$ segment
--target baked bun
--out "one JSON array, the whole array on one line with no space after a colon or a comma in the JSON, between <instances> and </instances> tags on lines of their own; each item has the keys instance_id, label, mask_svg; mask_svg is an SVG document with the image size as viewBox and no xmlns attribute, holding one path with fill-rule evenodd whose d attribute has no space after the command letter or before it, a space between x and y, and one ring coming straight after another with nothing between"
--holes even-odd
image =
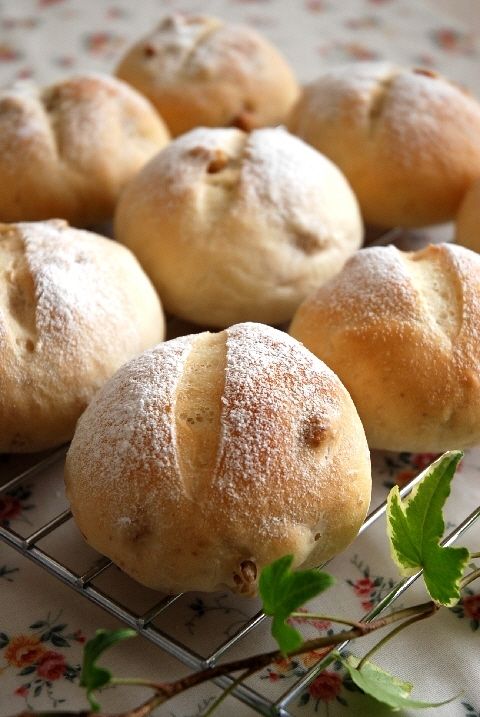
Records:
<instances>
[{"instance_id":1,"label":"baked bun","mask_svg":"<svg viewBox=\"0 0 480 717\"><path fill-rule=\"evenodd\" d=\"M215 129L198 128L177 139L155 157L128 186L120 199L115 218L116 237L133 250L156 286L168 311L182 318L205 326L222 327L245 320L276 324L290 319L299 303L316 287L340 270L346 260L361 244L363 229L356 199L340 171L327 159L282 129L260 129L247 134L237 128Z\"/></svg>"},{"instance_id":2,"label":"baked bun","mask_svg":"<svg viewBox=\"0 0 480 717\"><path fill-rule=\"evenodd\" d=\"M114 242L97 235L71 228L62 219L47 222L0 225L0 269L2 276L0 290L0 452L25 452L41 450L63 443L72 437L76 421L96 391L124 362L163 339L164 326L162 310L153 288L131 253Z\"/></svg>"},{"instance_id":3,"label":"baked bun","mask_svg":"<svg viewBox=\"0 0 480 717\"><path fill-rule=\"evenodd\" d=\"M442 244L405 254L392 246L371 248L360 251L348 262L341 273L304 302L295 315L290 332L336 372L351 394L363 423L370 447L396 451L435 452L468 447L480 442L480 385L478 368L480 360L480 257L466 249L450 244Z\"/></svg>"},{"instance_id":4,"label":"baked bun","mask_svg":"<svg viewBox=\"0 0 480 717\"><path fill-rule=\"evenodd\" d=\"M331 70L306 87L290 118L289 128L335 162L345 174L357 195L365 222L384 227L401 226L410 227L439 223L453 218L465 192L475 178L480 177L480 104L462 88L429 70L403 68L381 62L368 64L364 62Z\"/></svg>"},{"instance_id":5,"label":"baked bun","mask_svg":"<svg viewBox=\"0 0 480 717\"><path fill-rule=\"evenodd\" d=\"M476 252L480 252L480 180L476 180L472 185L464 197L457 216L456 225L455 241L460 244Z\"/></svg>"},{"instance_id":6,"label":"baked bun","mask_svg":"<svg viewBox=\"0 0 480 717\"><path fill-rule=\"evenodd\" d=\"M149 98L164 118L172 134L176 136L198 126L237 126L247 129L283 122L298 96L299 90L292 71L277 50L264 38L249 27L226 23L214 17L173 14L166 17L153 32L143 38L126 53L115 73Z\"/></svg>"},{"instance_id":7,"label":"baked bun","mask_svg":"<svg viewBox=\"0 0 480 717\"><path fill-rule=\"evenodd\" d=\"M215 334L206 332L175 339L146 352L122 367L97 395L80 420L66 460L66 488L76 522L89 543L141 583L169 593L188 590L216 590L227 586L236 593L255 594L261 568L281 555L294 554L294 566L317 565L339 552L355 537L368 507L371 483L369 454L362 425L347 391L329 369L288 335L264 325L245 323Z\"/></svg>"},{"instance_id":8,"label":"baked bun","mask_svg":"<svg viewBox=\"0 0 480 717\"><path fill-rule=\"evenodd\" d=\"M85 226L111 218L120 190L156 152L168 142L168 133L164 124L148 101L126 84L106 75L82 73L43 88L28 83L20 83L0 92L0 221L13 222L63 217L77 226Z\"/></svg>"}]
</instances>

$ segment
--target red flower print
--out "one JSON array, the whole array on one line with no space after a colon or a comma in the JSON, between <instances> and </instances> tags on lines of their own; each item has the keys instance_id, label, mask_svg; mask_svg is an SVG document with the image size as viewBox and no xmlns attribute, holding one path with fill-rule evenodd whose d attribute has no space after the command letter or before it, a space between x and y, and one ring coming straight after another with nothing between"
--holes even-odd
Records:
<instances>
[{"instance_id":1,"label":"red flower print","mask_svg":"<svg viewBox=\"0 0 480 717\"><path fill-rule=\"evenodd\" d=\"M6 494L0 494L0 524L11 520L17 517L21 513L22 507L20 501L16 498L10 495Z\"/></svg>"},{"instance_id":2,"label":"red flower print","mask_svg":"<svg viewBox=\"0 0 480 717\"><path fill-rule=\"evenodd\" d=\"M269 681L274 682L278 681L280 678L280 676L276 673L272 671L270 671L268 675L268 677Z\"/></svg>"},{"instance_id":3,"label":"red flower print","mask_svg":"<svg viewBox=\"0 0 480 717\"><path fill-rule=\"evenodd\" d=\"M367 612L369 612L373 607L373 602L369 601L362 601L362 603L361 604L363 609Z\"/></svg>"},{"instance_id":4,"label":"red flower print","mask_svg":"<svg viewBox=\"0 0 480 717\"><path fill-rule=\"evenodd\" d=\"M326 10L325 0L307 0L305 4L307 11L314 13L315 12L322 12Z\"/></svg>"},{"instance_id":5,"label":"red flower print","mask_svg":"<svg viewBox=\"0 0 480 717\"><path fill-rule=\"evenodd\" d=\"M64 1L65 0L39 0L39 2L38 3L40 8L47 7L51 5L57 4Z\"/></svg>"},{"instance_id":6,"label":"red flower print","mask_svg":"<svg viewBox=\"0 0 480 717\"><path fill-rule=\"evenodd\" d=\"M341 678L338 674L329 671L325 671L310 685L309 692L312 698L317 700L321 700L325 702L333 701L337 696L341 690L342 682Z\"/></svg>"},{"instance_id":7,"label":"red flower print","mask_svg":"<svg viewBox=\"0 0 480 717\"><path fill-rule=\"evenodd\" d=\"M311 651L302 656L302 661L305 667L308 668L314 665L329 652L330 648L327 647L321 650Z\"/></svg>"},{"instance_id":8,"label":"red flower print","mask_svg":"<svg viewBox=\"0 0 480 717\"><path fill-rule=\"evenodd\" d=\"M365 577L357 580L353 586L354 591L357 596L361 597L365 596L369 596L374 591L375 585L373 581L369 577Z\"/></svg>"},{"instance_id":9,"label":"red flower print","mask_svg":"<svg viewBox=\"0 0 480 717\"><path fill-rule=\"evenodd\" d=\"M27 687L24 685L22 685L15 690L14 694L21 697L25 697L28 695L29 691L28 687Z\"/></svg>"},{"instance_id":10,"label":"red flower print","mask_svg":"<svg viewBox=\"0 0 480 717\"><path fill-rule=\"evenodd\" d=\"M395 479L395 484L401 488L411 481L416 476L418 472L417 470L405 469L396 474Z\"/></svg>"},{"instance_id":11,"label":"red flower print","mask_svg":"<svg viewBox=\"0 0 480 717\"><path fill-rule=\"evenodd\" d=\"M85 643L86 639L81 630L79 628L73 635L73 639L78 642L82 644Z\"/></svg>"},{"instance_id":12,"label":"red flower print","mask_svg":"<svg viewBox=\"0 0 480 717\"><path fill-rule=\"evenodd\" d=\"M468 595L463 598L463 607L465 615L471 619L480 621L480 594L473 595Z\"/></svg>"},{"instance_id":13,"label":"red flower print","mask_svg":"<svg viewBox=\"0 0 480 717\"><path fill-rule=\"evenodd\" d=\"M46 651L37 663L37 674L47 680L56 680L64 675L66 667L65 659L62 654L52 651Z\"/></svg>"},{"instance_id":14,"label":"red flower print","mask_svg":"<svg viewBox=\"0 0 480 717\"><path fill-rule=\"evenodd\" d=\"M416 453L411 456L411 461L413 466L419 470L423 470L429 466L440 454L436 453Z\"/></svg>"},{"instance_id":15,"label":"red flower print","mask_svg":"<svg viewBox=\"0 0 480 717\"><path fill-rule=\"evenodd\" d=\"M19 51L7 43L3 41L0 45L0 61L5 62L15 61L20 59L21 55Z\"/></svg>"},{"instance_id":16,"label":"red flower print","mask_svg":"<svg viewBox=\"0 0 480 717\"><path fill-rule=\"evenodd\" d=\"M358 60L374 60L379 58L378 53L371 48L356 42L352 42L343 44L342 48L347 55L352 58Z\"/></svg>"},{"instance_id":17,"label":"red flower print","mask_svg":"<svg viewBox=\"0 0 480 717\"><path fill-rule=\"evenodd\" d=\"M290 660L284 658L280 658L274 661L274 662L276 669L280 671L281 672L286 672L290 670L292 666L292 664Z\"/></svg>"},{"instance_id":18,"label":"red flower print","mask_svg":"<svg viewBox=\"0 0 480 717\"><path fill-rule=\"evenodd\" d=\"M31 635L19 635L10 641L4 655L6 660L10 665L21 668L35 663L44 654L45 650L38 637Z\"/></svg>"}]
</instances>

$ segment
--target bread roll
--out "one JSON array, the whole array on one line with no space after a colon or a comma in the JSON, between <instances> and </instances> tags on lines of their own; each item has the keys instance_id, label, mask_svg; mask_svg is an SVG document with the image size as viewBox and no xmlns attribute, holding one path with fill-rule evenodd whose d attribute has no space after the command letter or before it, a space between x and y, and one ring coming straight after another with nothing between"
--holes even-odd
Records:
<instances>
[{"instance_id":1,"label":"bread roll","mask_svg":"<svg viewBox=\"0 0 480 717\"><path fill-rule=\"evenodd\" d=\"M72 437L76 421L96 391L124 362L162 339L164 327L162 310L152 286L129 251L112 241L90 233L70 228L63 220L0 226L0 374L0 452L25 452L41 450L63 443Z\"/></svg>"},{"instance_id":2,"label":"bread roll","mask_svg":"<svg viewBox=\"0 0 480 717\"><path fill-rule=\"evenodd\" d=\"M184 319L206 326L221 327L247 320L276 324L290 319L299 303L316 287L340 270L346 260L361 244L363 230L356 200L348 184L340 172L330 161L282 129L260 129L247 134L237 128L219 129L198 128L175 140L140 172L123 193L115 217L116 237L134 251L155 285L168 311Z\"/></svg>"},{"instance_id":3,"label":"bread roll","mask_svg":"<svg viewBox=\"0 0 480 717\"><path fill-rule=\"evenodd\" d=\"M357 253L338 276L311 296L301 305L292 322L290 333L302 342L336 372L351 394L363 423L370 447L395 451L436 452L469 447L480 442L480 257L464 248L449 244L442 244L405 254L392 246L366 249Z\"/></svg>"},{"instance_id":4,"label":"bread roll","mask_svg":"<svg viewBox=\"0 0 480 717\"><path fill-rule=\"evenodd\" d=\"M176 136L198 126L238 126L244 129L280 123L284 121L298 95L298 86L291 70L279 52L264 38L249 27L226 23L215 17L173 14L164 18L155 30L135 44L122 59L116 71L117 75L148 97L165 119L172 134Z\"/></svg>"},{"instance_id":5,"label":"bread roll","mask_svg":"<svg viewBox=\"0 0 480 717\"><path fill-rule=\"evenodd\" d=\"M457 243L477 252L480 252L480 179L472 184L464 197L457 216L455 240Z\"/></svg>"},{"instance_id":6,"label":"bread roll","mask_svg":"<svg viewBox=\"0 0 480 717\"><path fill-rule=\"evenodd\" d=\"M462 88L429 70L400 68L386 62L349 65L330 70L306 88L289 121L289 129L325 154L340 167L351 184L359 200L364 219L369 224L385 227L400 226L411 227L438 223L452 219L466 190L474 179L480 176L480 104Z\"/></svg>"},{"instance_id":7,"label":"bread roll","mask_svg":"<svg viewBox=\"0 0 480 717\"><path fill-rule=\"evenodd\" d=\"M61 216L77 226L85 226L111 218L120 190L156 152L168 142L168 133L162 121L147 100L124 83L106 75L83 74L74 76L47 87L39 88L31 84L21 83L0 91L0 221L10 222L46 219Z\"/></svg>"},{"instance_id":8,"label":"bread roll","mask_svg":"<svg viewBox=\"0 0 480 717\"><path fill-rule=\"evenodd\" d=\"M368 508L371 482L369 454L363 430L350 396L334 374L290 336L264 325L239 324L217 334L205 333L178 338L155 347L122 367L97 395L79 421L66 461L66 485L75 520L89 543L141 583L169 593L187 590L214 590L226 587L247 595L256 593L258 576L264 565L285 554L294 554L294 565L318 565L344 548L355 536Z\"/></svg>"}]
</instances>

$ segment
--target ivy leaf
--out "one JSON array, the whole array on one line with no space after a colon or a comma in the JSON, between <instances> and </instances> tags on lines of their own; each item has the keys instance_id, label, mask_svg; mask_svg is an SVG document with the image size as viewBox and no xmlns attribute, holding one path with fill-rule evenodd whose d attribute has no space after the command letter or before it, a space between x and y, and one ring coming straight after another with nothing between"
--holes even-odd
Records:
<instances>
[{"instance_id":1,"label":"ivy leaf","mask_svg":"<svg viewBox=\"0 0 480 717\"><path fill-rule=\"evenodd\" d=\"M342 663L347 670L353 682L365 693L382 703L387 705L394 711L404 708L429 708L442 706L457 699L458 695L442 702L434 703L417 700L410 698L413 685L394 676L368 660L363 664L361 670L358 669L359 659L350 654L347 658L340 657Z\"/></svg>"},{"instance_id":2,"label":"ivy leaf","mask_svg":"<svg viewBox=\"0 0 480 717\"><path fill-rule=\"evenodd\" d=\"M273 617L272 634L276 640L282 652L286 654L296 649L302 644L303 640L299 632L285 622L289 615L317 595L333 584L333 579L329 574L315 570L294 571L290 570L293 560L293 555L287 555L273 562L262 570L259 582L259 592L262 599L264 612Z\"/></svg>"},{"instance_id":3,"label":"ivy leaf","mask_svg":"<svg viewBox=\"0 0 480 717\"><path fill-rule=\"evenodd\" d=\"M137 633L133 630L128 628L114 630L97 630L95 637L87 642L84 649L84 655L81 675L80 680L80 686L85 687L87 691L87 695L92 711L96 712L100 710L100 706L93 697L92 693L96 690L106 685L110 682L112 675L110 671L95 664L101 654L118 642L136 636Z\"/></svg>"},{"instance_id":4,"label":"ivy leaf","mask_svg":"<svg viewBox=\"0 0 480 717\"><path fill-rule=\"evenodd\" d=\"M392 557L403 575L410 575L423 568L426 587L431 597L435 602L448 607L455 605L460 598L460 581L469 559L469 551L465 548L440 547L439 542L445 529L442 509L450 493L450 485L457 466L463 455L462 451L448 451L427 468L421 481L412 492L409 498L402 502L397 485L390 491L387 504L387 531L390 543Z\"/></svg>"}]
</instances>

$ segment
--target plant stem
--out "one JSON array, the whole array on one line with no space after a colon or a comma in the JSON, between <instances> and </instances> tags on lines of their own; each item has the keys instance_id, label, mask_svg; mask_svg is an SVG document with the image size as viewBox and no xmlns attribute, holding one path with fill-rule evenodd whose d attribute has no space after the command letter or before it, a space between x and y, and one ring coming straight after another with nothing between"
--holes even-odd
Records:
<instances>
[{"instance_id":1,"label":"plant stem","mask_svg":"<svg viewBox=\"0 0 480 717\"><path fill-rule=\"evenodd\" d=\"M475 552L477 553L470 553L470 558L476 559L474 558L480 558L480 552Z\"/></svg>"},{"instance_id":2,"label":"plant stem","mask_svg":"<svg viewBox=\"0 0 480 717\"><path fill-rule=\"evenodd\" d=\"M155 707L165 702L183 691L218 677L248 669L251 674L276 661L286 657L279 649L266 653L261 653L245 658L215 666L189 675L174 682L159 685L159 693L155 697ZM366 635L388 625L414 616L423 615L427 616L437 609L432 601L400 610L370 623L360 623L350 630L306 641L298 648L287 655L289 658L326 647L331 647L342 642ZM154 708L150 707L150 711L128 714L128 717L142 717L151 713ZM152 698L144 703L144 707L151 705Z\"/></svg>"},{"instance_id":3,"label":"plant stem","mask_svg":"<svg viewBox=\"0 0 480 717\"><path fill-rule=\"evenodd\" d=\"M246 670L235 680L231 684L228 688L223 691L217 698L208 708L206 712L201 717L210 717L213 713L218 707L228 696L243 680L248 678L253 672L250 670Z\"/></svg>"},{"instance_id":4,"label":"plant stem","mask_svg":"<svg viewBox=\"0 0 480 717\"><path fill-rule=\"evenodd\" d=\"M163 686L150 680L148 680L141 678L134 678L112 677L110 680L109 685L119 685L140 686L149 688L153 689L157 691L161 691Z\"/></svg>"},{"instance_id":5,"label":"plant stem","mask_svg":"<svg viewBox=\"0 0 480 717\"><path fill-rule=\"evenodd\" d=\"M188 689L220 676L231 675L240 671L252 674L272 663L286 657L279 649L270 652L257 654L249 657L214 666L188 675L173 682L157 684L140 678L113 678L112 683L117 684L146 686L155 690L155 694L142 704L132 710L113 716L117 717L149 717L155 708ZM430 615L439 608L431 601L397 611L369 623L359 623L351 629L332 635L327 635L306 641L298 648L286 656L290 658L302 654L319 650L323 648L330 648L345 641L364 636L384 627L402 620L407 620L407 624L416 620ZM84 711L75 715L86 717L103 717ZM33 717L35 713L31 713L28 717ZM245 679L244 675L239 679Z\"/></svg>"},{"instance_id":6,"label":"plant stem","mask_svg":"<svg viewBox=\"0 0 480 717\"><path fill-rule=\"evenodd\" d=\"M306 620L306 621L315 619L316 620L323 620L340 624L342 624L354 627L358 627L363 624L358 621L349 620L345 618L342 618L334 616L322 615L314 613L304 612L294 612L288 617L293 618L301 618Z\"/></svg>"},{"instance_id":7,"label":"plant stem","mask_svg":"<svg viewBox=\"0 0 480 717\"><path fill-rule=\"evenodd\" d=\"M466 587L467 585L475 580L480 577L480 569L476 569L478 570L473 571L465 576L464 577L461 581L460 586L462 588Z\"/></svg>"},{"instance_id":8,"label":"plant stem","mask_svg":"<svg viewBox=\"0 0 480 717\"><path fill-rule=\"evenodd\" d=\"M360 661L357 668L360 671L365 662L370 659L371 656L380 649L400 632L412 624L433 615L439 608L437 605L432 602L431 611L414 615L393 629L366 653Z\"/></svg>"}]
</instances>

